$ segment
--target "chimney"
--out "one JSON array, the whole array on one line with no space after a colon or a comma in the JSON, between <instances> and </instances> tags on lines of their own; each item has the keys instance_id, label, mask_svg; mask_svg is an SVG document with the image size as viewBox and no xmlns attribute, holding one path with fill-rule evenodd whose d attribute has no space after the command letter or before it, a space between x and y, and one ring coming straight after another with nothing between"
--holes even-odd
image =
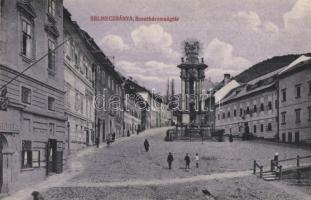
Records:
<instances>
[{"instance_id":1,"label":"chimney","mask_svg":"<svg viewBox=\"0 0 311 200\"><path fill-rule=\"evenodd\" d=\"M224 74L224 83L225 85L229 83L231 79L231 75L229 73L225 73L227 74Z\"/></svg>"}]
</instances>

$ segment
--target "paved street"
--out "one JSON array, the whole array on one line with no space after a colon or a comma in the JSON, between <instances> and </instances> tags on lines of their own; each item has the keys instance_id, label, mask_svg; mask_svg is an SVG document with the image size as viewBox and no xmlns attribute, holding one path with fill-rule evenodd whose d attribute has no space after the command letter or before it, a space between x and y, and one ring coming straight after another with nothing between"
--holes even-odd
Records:
<instances>
[{"instance_id":1,"label":"paved street","mask_svg":"<svg viewBox=\"0 0 311 200\"><path fill-rule=\"evenodd\" d=\"M98 149L92 147L81 151L70 159L67 170L63 174L53 176L43 183L30 189L42 191L45 199L136 199L206 199L201 190L207 189L219 199L304 199L299 192L296 196L282 192L282 186L278 187L252 176L250 171L254 158L261 164L268 166L270 160L275 152L280 152L280 159L303 155L310 154L310 150L291 147L287 145L274 145L267 143L260 143L236 141L232 143L224 142L207 141L203 143L199 142L164 142L166 127L147 131L138 135L120 139L108 148L104 145ZM190 170L185 171L184 157L187 152L192 159L197 152L200 157L200 168L196 169L193 162L190 166ZM172 152L174 157L173 170L168 170L166 159L168 152ZM142 145L146 137L150 144L150 151L146 153ZM29 189L12 196L19 199L32 191ZM226 187L226 193L222 192Z\"/></svg>"}]
</instances>

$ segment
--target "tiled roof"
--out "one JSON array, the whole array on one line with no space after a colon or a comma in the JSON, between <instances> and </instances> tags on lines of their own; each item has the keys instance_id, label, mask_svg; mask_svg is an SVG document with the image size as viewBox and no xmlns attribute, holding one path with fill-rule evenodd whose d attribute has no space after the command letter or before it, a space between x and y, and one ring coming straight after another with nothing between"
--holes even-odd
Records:
<instances>
[{"instance_id":1,"label":"tiled roof","mask_svg":"<svg viewBox=\"0 0 311 200\"><path fill-rule=\"evenodd\" d=\"M311 64L311 57L301 56L289 65L279 72L279 75L282 75L289 72L304 66L309 65Z\"/></svg>"},{"instance_id":2,"label":"tiled roof","mask_svg":"<svg viewBox=\"0 0 311 200\"><path fill-rule=\"evenodd\" d=\"M258 63L249 68L236 76L235 77L234 79L241 83L246 83L256 78L280 69L288 65L298 58L303 55L307 56L311 56L311 53L308 53L304 54L293 54L289 55L277 56L274 57Z\"/></svg>"}]
</instances>

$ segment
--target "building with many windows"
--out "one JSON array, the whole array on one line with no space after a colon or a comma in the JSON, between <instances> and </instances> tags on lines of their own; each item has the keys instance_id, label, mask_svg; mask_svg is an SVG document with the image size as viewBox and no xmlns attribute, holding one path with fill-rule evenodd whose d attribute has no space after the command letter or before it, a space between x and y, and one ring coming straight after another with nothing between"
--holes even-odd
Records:
<instances>
[{"instance_id":1,"label":"building with many windows","mask_svg":"<svg viewBox=\"0 0 311 200\"><path fill-rule=\"evenodd\" d=\"M121 75L115 69L113 64L110 60L101 50L98 46L90 36L88 36L94 58L96 59L96 63L93 64L93 70L95 89L95 126L96 132L95 137L98 143L101 143L112 137L117 137L124 136L125 133L123 127L123 100L124 92L122 86L123 80Z\"/></svg>"},{"instance_id":2,"label":"building with many windows","mask_svg":"<svg viewBox=\"0 0 311 200\"><path fill-rule=\"evenodd\" d=\"M216 129L221 129L225 130L225 134L231 134L241 136L246 133L251 134L259 138L274 139L278 141L292 143L298 143L302 142L311 143L310 129L311 123L311 101L310 97L311 89L311 64L309 54L305 55L291 55L276 57L260 63L236 76L230 83L224 84L222 88L215 93L222 98L217 98L216 119ZM266 73L261 72L266 70Z\"/></svg>"},{"instance_id":3,"label":"building with many windows","mask_svg":"<svg viewBox=\"0 0 311 200\"><path fill-rule=\"evenodd\" d=\"M142 132L142 113L143 113L145 109L144 108L145 103L143 99L137 92L137 88L135 87L137 83L131 78L124 80L124 90L125 94L124 99L124 130L126 135L129 136L133 134L138 134L141 130Z\"/></svg>"},{"instance_id":4,"label":"building with many windows","mask_svg":"<svg viewBox=\"0 0 311 200\"><path fill-rule=\"evenodd\" d=\"M275 138L277 133L277 103L276 80L277 71L259 77L253 80L232 89L221 101L217 103L216 110L216 129L221 129L225 130L225 134L232 134L242 137L244 133L248 133L260 138L264 138L268 139Z\"/></svg>"},{"instance_id":5,"label":"building with many windows","mask_svg":"<svg viewBox=\"0 0 311 200\"><path fill-rule=\"evenodd\" d=\"M14 191L36 181L43 180L47 175L62 172L63 165L67 154L65 127L64 102L64 80L63 51L63 8L62 1L51 0L37 1L5 0L0 0L0 6L0 87L9 84L1 92L1 97L8 98L8 108L0 110L0 191L5 193ZM17 78L10 82L15 77Z\"/></svg>"},{"instance_id":6,"label":"building with many windows","mask_svg":"<svg viewBox=\"0 0 311 200\"><path fill-rule=\"evenodd\" d=\"M87 40L88 38L83 30L81 30L77 23L71 20L71 14L64 8L64 40L68 41L64 45L64 64L65 92L66 90L65 101L66 115L68 119L67 125L68 144L71 152L86 146L95 144L95 109L93 105L93 100L95 93L95 91L93 79L92 64L96 62L93 56Z\"/></svg>"},{"instance_id":7,"label":"building with many windows","mask_svg":"<svg viewBox=\"0 0 311 200\"><path fill-rule=\"evenodd\" d=\"M310 57L301 56L294 64L290 65L280 72L279 75L278 91L279 95L279 116L280 120L279 125L279 139L283 142L294 143L298 143L302 141L307 143L311 143L311 61Z\"/></svg>"}]
</instances>

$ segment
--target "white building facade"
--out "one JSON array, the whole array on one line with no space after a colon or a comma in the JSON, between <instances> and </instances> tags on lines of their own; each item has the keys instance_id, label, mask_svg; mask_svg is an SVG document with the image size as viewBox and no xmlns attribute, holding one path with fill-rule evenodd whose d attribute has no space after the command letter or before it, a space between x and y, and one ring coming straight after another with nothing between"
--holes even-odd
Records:
<instances>
[{"instance_id":1,"label":"white building facade","mask_svg":"<svg viewBox=\"0 0 311 200\"><path fill-rule=\"evenodd\" d=\"M76 150L95 143L95 108L93 104L95 93L92 70L92 64L96 62L91 53L88 47L87 40L84 36L84 32L79 27L76 23L71 20L69 11L64 10L64 38L69 41L65 43L64 50L64 66L65 92L66 90L65 101L66 115L68 119L67 124L67 132L69 143L69 147L71 151L76 151Z\"/></svg>"}]
</instances>

